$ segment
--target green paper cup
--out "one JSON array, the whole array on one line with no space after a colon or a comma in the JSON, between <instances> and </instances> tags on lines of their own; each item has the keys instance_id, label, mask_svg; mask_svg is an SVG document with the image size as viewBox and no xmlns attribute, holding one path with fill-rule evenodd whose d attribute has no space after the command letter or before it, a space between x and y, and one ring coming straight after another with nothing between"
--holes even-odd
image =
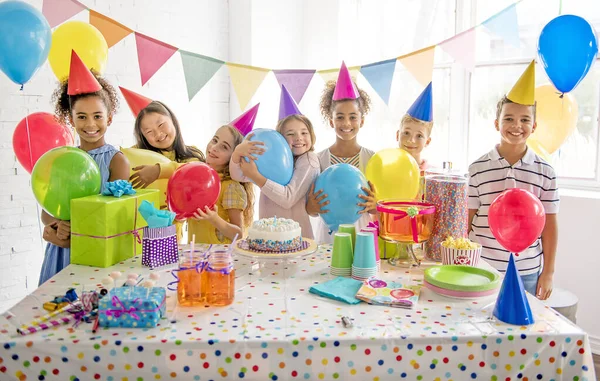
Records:
<instances>
[{"instance_id":1,"label":"green paper cup","mask_svg":"<svg viewBox=\"0 0 600 381\"><path fill-rule=\"evenodd\" d=\"M334 234L334 241L333 245L331 266L339 269L342 268L351 268L353 261L353 249L352 238L349 233L338 233L340 232Z\"/></svg>"},{"instance_id":2,"label":"green paper cup","mask_svg":"<svg viewBox=\"0 0 600 381\"><path fill-rule=\"evenodd\" d=\"M352 243L352 247L355 247L356 235L356 230L354 224L340 224L338 230L339 233L349 233L351 236Z\"/></svg>"}]
</instances>

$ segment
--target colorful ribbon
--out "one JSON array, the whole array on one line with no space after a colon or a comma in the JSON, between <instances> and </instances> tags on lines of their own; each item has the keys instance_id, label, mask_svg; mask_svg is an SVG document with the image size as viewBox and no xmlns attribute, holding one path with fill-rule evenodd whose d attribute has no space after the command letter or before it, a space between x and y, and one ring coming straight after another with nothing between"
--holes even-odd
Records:
<instances>
[{"instance_id":1,"label":"colorful ribbon","mask_svg":"<svg viewBox=\"0 0 600 381\"><path fill-rule=\"evenodd\" d=\"M155 312L161 309L165 302L165 299L163 299L160 305L153 309L145 310L141 310L134 306L127 308L125 306L118 296L114 295L111 300L114 307L121 307L118 309L109 309L100 311L100 313L104 313L107 317L112 316L118 318L123 315L127 315L131 316L134 320L140 320L138 313L148 313ZM135 298L132 303L135 304L139 304L142 300L139 298Z\"/></svg>"},{"instance_id":2,"label":"colorful ribbon","mask_svg":"<svg viewBox=\"0 0 600 381\"><path fill-rule=\"evenodd\" d=\"M427 203L415 202L403 202L401 203L392 203L392 205L408 205L409 207L407 211L396 209L388 208L382 205L378 205L377 210L381 212L384 212L396 215L393 220L396 221L402 219L406 217L410 217L411 223L411 229L413 237L413 242L419 243L418 230L417 222L416 217L419 215L435 214L435 206L431 205ZM419 209L415 206L426 206L422 209Z\"/></svg>"}]
</instances>

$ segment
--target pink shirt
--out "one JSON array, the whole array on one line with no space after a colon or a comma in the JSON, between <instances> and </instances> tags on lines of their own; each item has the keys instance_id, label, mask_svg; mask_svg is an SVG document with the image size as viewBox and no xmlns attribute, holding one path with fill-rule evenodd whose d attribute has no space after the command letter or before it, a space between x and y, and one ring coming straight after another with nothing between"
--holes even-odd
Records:
<instances>
[{"instance_id":1,"label":"pink shirt","mask_svg":"<svg viewBox=\"0 0 600 381\"><path fill-rule=\"evenodd\" d=\"M306 211L306 197L310 187L320 173L319 159L314 152L310 151L296 159L292 178L285 187L268 179L265 184L261 189L259 203L259 218L269 218L274 216L291 219L299 223L302 230L302 236L310 239L314 238L309 216ZM233 180L244 182L250 181L243 176L240 165L230 161L230 173Z\"/></svg>"}]
</instances>

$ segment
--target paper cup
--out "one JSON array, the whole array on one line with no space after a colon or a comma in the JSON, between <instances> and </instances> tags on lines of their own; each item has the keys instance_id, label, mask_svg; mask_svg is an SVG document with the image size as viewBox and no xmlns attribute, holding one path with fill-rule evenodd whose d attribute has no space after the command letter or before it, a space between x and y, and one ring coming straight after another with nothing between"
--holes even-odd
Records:
<instances>
[{"instance_id":1,"label":"paper cup","mask_svg":"<svg viewBox=\"0 0 600 381\"><path fill-rule=\"evenodd\" d=\"M333 245L331 266L337 268L346 268L350 269L352 265L353 261L353 249L352 238L349 233L338 233L340 232L334 234L334 241Z\"/></svg>"}]
</instances>

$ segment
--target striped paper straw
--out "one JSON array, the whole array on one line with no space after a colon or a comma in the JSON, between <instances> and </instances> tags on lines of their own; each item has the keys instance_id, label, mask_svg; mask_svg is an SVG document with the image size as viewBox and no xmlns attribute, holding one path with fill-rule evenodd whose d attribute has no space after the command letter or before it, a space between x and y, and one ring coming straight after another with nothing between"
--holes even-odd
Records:
<instances>
[{"instance_id":1,"label":"striped paper straw","mask_svg":"<svg viewBox=\"0 0 600 381\"><path fill-rule=\"evenodd\" d=\"M64 324L67 324L71 322L75 319L75 314L66 316L55 319L49 320L45 323L40 322L37 326L23 326L16 331L21 335L25 335L48 329L54 327L60 326Z\"/></svg>"},{"instance_id":2,"label":"striped paper straw","mask_svg":"<svg viewBox=\"0 0 600 381\"><path fill-rule=\"evenodd\" d=\"M19 329L27 329L28 327L41 325L39 324L43 322L48 321L54 317L67 311L73 308L78 307L82 304L80 300L76 300L76 301L65 306L55 311L49 313L40 317L35 319L28 324L23 324Z\"/></svg>"}]
</instances>

